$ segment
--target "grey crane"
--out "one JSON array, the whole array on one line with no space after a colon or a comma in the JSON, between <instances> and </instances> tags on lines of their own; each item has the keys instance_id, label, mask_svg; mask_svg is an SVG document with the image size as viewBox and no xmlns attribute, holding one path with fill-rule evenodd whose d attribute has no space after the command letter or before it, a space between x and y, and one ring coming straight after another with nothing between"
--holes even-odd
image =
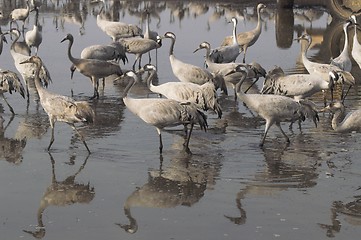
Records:
<instances>
[{"instance_id":1,"label":"grey crane","mask_svg":"<svg viewBox=\"0 0 361 240\"><path fill-rule=\"evenodd\" d=\"M234 91L235 101L237 98L236 90L235 86L239 81L244 73L243 71L234 71L240 66L245 66L248 70L247 78L251 79L256 78L255 83L259 77L266 77L266 71L258 62L253 62L248 64L242 63L214 63L210 58L211 47L209 43L205 41L200 44L198 48L194 50L194 53L201 49L205 49L206 51L205 60L205 64L212 73L223 76L225 82L231 84Z\"/></svg>"},{"instance_id":2,"label":"grey crane","mask_svg":"<svg viewBox=\"0 0 361 240\"><path fill-rule=\"evenodd\" d=\"M23 22L22 27L22 31L24 34L24 28L25 22L28 17L31 10L30 8L30 4L28 0L26 0L26 8L19 8L12 10L12 12L10 14L10 20L11 18L10 25L10 30L12 27L13 22L15 22L19 28L17 21L21 21Z\"/></svg>"},{"instance_id":3,"label":"grey crane","mask_svg":"<svg viewBox=\"0 0 361 240\"><path fill-rule=\"evenodd\" d=\"M154 41L158 41L158 36L159 36L158 32L154 31L153 32L150 28L150 13L148 9L145 10L146 16L146 20L144 36L145 39L150 39ZM149 50L148 54L149 62L151 62L151 55ZM157 47L156 50L156 64L157 62Z\"/></svg>"},{"instance_id":4,"label":"grey crane","mask_svg":"<svg viewBox=\"0 0 361 240\"><path fill-rule=\"evenodd\" d=\"M78 130L75 125L75 123L92 123L94 119L94 111L86 101L76 101L72 98L50 92L43 88L39 76L41 68L43 64L41 59L37 56L33 56L20 63L21 64L31 63L36 65L35 74L35 85L40 97L40 102L45 111L48 115L50 124L52 130L51 135L51 139L47 149L49 152L54 140L54 129L56 121L64 122L70 125L74 130L80 137L88 152L91 153L84 138Z\"/></svg>"},{"instance_id":5,"label":"grey crane","mask_svg":"<svg viewBox=\"0 0 361 240\"><path fill-rule=\"evenodd\" d=\"M0 95L8 106L12 114L15 114L13 109L9 103L6 99L4 95L4 93L9 92L11 95L13 91L15 92L19 92L24 99L25 95L24 96L25 91L24 88L17 74L9 70L1 70L0 68ZM4 36L7 33L2 33L0 29L0 54L2 53L3 47L3 43L4 39L6 40Z\"/></svg>"},{"instance_id":6,"label":"grey crane","mask_svg":"<svg viewBox=\"0 0 361 240\"><path fill-rule=\"evenodd\" d=\"M171 99L155 98L141 98L143 99L132 98L127 95L129 91L138 79L137 75L133 71L129 71L124 74L131 78L124 91L123 97L123 101L127 108L145 122L155 127L157 130L159 137L159 149L161 154L163 146L161 131L166 127L172 127L180 125L190 125L190 129L185 141L184 146L185 150L189 152L189 143L194 124L198 123L202 129L206 130L207 126L208 126L205 114L199 110L195 104L190 102L180 102Z\"/></svg>"},{"instance_id":7,"label":"grey crane","mask_svg":"<svg viewBox=\"0 0 361 240\"><path fill-rule=\"evenodd\" d=\"M335 58L331 60L331 64L337 66L341 69L345 71L351 72L352 66L351 57L350 59L349 53L348 34L348 27L352 24L351 20L347 20L343 25L343 30L345 38L344 39L344 45L343 49L339 55Z\"/></svg>"},{"instance_id":8,"label":"grey crane","mask_svg":"<svg viewBox=\"0 0 361 240\"><path fill-rule=\"evenodd\" d=\"M39 24L38 19L38 8L34 8L35 13L36 11L35 17L35 21L33 27L33 29L26 32L25 35L25 41L31 50L32 47L36 48L35 49L35 55L37 55L39 48L39 47L42 42L42 26Z\"/></svg>"},{"instance_id":9,"label":"grey crane","mask_svg":"<svg viewBox=\"0 0 361 240\"><path fill-rule=\"evenodd\" d=\"M305 120L306 117L311 118L315 123L318 119L317 110L315 109L315 105L308 101L303 100L297 101L291 98L286 96L267 94L246 94L240 90L242 84L246 78L246 73L242 76L244 76L236 86L237 90L237 94L240 101L244 102L248 108L255 112L261 117L266 120L265 131L259 146L263 146L268 132L271 126L274 124L278 127L288 143L290 141L288 137L281 127L281 122L293 122L299 120ZM243 71L247 72L247 69L243 67L239 67L238 71Z\"/></svg>"},{"instance_id":10,"label":"grey crane","mask_svg":"<svg viewBox=\"0 0 361 240\"><path fill-rule=\"evenodd\" d=\"M92 82L94 92L92 98L99 98L99 94L98 90L99 84L99 79L107 77L111 75L116 75L121 76L123 73L118 63L107 61L95 59L89 59L75 58L72 56L71 49L74 42L74 38L72 34L68 34L60 41L63 42L67 40L69 41L68 48L68 57L69 59L79 72L86 76L90 78Z\"/></svg>"},{"instance_id":11,"label":"grey crane","mask_svg":"<svg viewBox=\"0 0 361 240\"><path fill-rule=\"evenodd\" d=\"M331 90L331 96L333 96L333 89L335 84L342 80L342 76L336 71L331 71L329 74L329 81L325 81L324 79L319 76L315 74L292 74L286 75L280 67L276 66L275 68L269 71L264 81L263 86L261 92L264 94L274 94L283 95L287 96L292 97L296 100L304 99L313 95L323 90Z\"/></svg>"},{"instance_id":12,"label":"grey crane","mask_svg":"<svg viewBox=\"0 0 361 240\"><path fill-rule=\"evenodd\" d=\"M329 74L332 70L338 73L338 75L342 76L343 81L339 81L340 84L341 82L343 87L345 85L343 84L349 85L349 89L355 84L355 80L351 73L343 70L337 66L331 64L323 63L313 62L308 59L306 55L309 48L312 42L312 39L310 35L306 33L305 33L295 40L301 40L301 56L303 64L307 71L311 74L315 74L319 76L326 81L329 81Z\"/></svg>"},{"instance_id":13,"label":"grey crane","mask_svg":"<svg viewBox=\"0 0 361 240\"><path fill-rule=\"evenodd\" d=\"M358 64L359 68L361 68L361 45L359 41L358 42L357 33L357 26L359 25L357 22L356 17L357 16L353 15L349 18L351 18L354 24L354 30L353 43L352 47L351 54L356 63Z\"/></svg>"},{"instance_id":14,"label":"grey crane","mask_svg":"<svg viewBox=\"0 0 361 240\"><path fill-rule=\"evenodd\" d=\"M257 8L258 22L256 28L250 31L238 33L237 36L238 43L244 53L243 62L245 62L246 53L248 48L254 44L258 39L261 33L262 29L262 22L260 13L262 9L266 8L266 5L259 3L257 6ZM233 43L232 36L227 36L223 41L220 46L227 46L232 44Z\"/></svg>"},{"instance_id":15,"label":"grey crane","mask_svg":"<svg viewBox=\"0 0 361 240\"><path fill-rule=\"evenodd\" d=\"M240 50L237 38L236 30L238 21L237 18L233 17L230 22L233 23L233 35L232 40L233 38L232 44L226 45L227 46L222 46L212 49L209 55L209 56L212 61L212 62L219 63L227 63L234 62L239 55L241 51Z\"/></svg>"},{"instance_id":16,"label":"grey crane","mask_svg":"<svg viewBox=\"0 0 361 240\"><path fill-rule=\"evenodd\" d=\"M131 24L120 22L110 21L102 18L101 14L103 10L103 6L97 16L96 22L98 27L109 36L111 37L113 41L117 41L123 38L139 36L143 36L142 31L137 25Z\"/></svg>"},{"instance_id":17,"label":"grey crane","mask_svg":"<svg viewBox=\"0 0 361 240\"><path fill-rule=\"evenodd\" d=\"M23 79L26 88L27 94L27 100L29 104L30 97L29 90L29 86L32 82L35 77L34 73L35 69L36 68L34 64L28 64L24 65L19 63L26 60L30 57L29 56L15 51L14 46L20 36L20 34L19 30L15 29L11 29L9 33L16 36L10 48L10 52L13 58L15 66L18 71L21 75ZM44 64L43 64L41 68L40 74L40 78L44 85L47 86L52 81L48 70Z\"/></svg>"},{"instance_id":18,"label":"grey crane","mask_svg":"<svg viewBox=\"0 0 361 240\"><path fill-rule=\"evenodd\" d=\"M207 82L201 85L189 82L167 82L160 85L153 85L152 81L156 75L157 70L155 66L150 64L146 64L143 68L145 72L146 71L151 72L147 80L147 84L149 88L152 92L160 94L166 97L166 98L175 100L181 102L192 102L196 104L200 108L205 111L211 109L216 112L219 118L223 117L222 116L222 110L220 105L218 101L218 97L215 88L214 84L211 82Z\"/></svg>"},{"instance_id":19,"label":"grey crane","mask_svg":"<svg viewBox=\"0 0 361 240\"><path fill-rule=\"evenodd\" d=\"M162 45L162 40L160 36L158 36L156 41L149 39L137 37L127 38L121 39L120 41L125 47L127 53L134 54L136 57L132 67L134 71L135 70L135 66L138 61L139 68L138 66L139 70L141 67L141 58L144 53L148 53L152 50L160 48Z\"/></svg>"},{"instance_id":20,"label":"grey crane","mask_svg":"<svg viewBox=\"0 0 361 240\"><path fill-rule=\"evenodd\" d=\"M346 116L345 107L342 101L335 101L337 102L332 102L326 107L320 110L323 112L325 111L329 111L333 113L332 123L331 124L333 129L337 132L341 132L343 133L356 131L357 132L361 132L361 109L359 109L349 112Z\"/></svg>"},{"instance_id":21,"label":"grey crane","mask_svg":"<svg viewBox=\"0 0 361 240\"><path fill-rule=\"evenodd\" d=\"M213 74L209 71L200 67L184 62L176 58L174 54L174 48L176 37L174 33L170 32L166 32L163 37L171 39L171 43L169 53L169 58L173 73L180 81L185 82L192 82L201 85L211 80L215 85L217 90L219 87L226 94L228 94L227 87L223 77L217 74Z\"/></svg>"}]
</instances>

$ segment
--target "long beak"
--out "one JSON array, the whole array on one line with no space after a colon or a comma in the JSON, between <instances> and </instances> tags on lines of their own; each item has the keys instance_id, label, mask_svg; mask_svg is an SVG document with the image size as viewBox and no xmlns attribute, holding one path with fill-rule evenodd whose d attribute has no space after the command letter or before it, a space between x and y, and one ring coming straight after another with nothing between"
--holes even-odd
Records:
<instances>
[{"instance_id":1,"label":"long beak","mask_svg":"<svg viewBox=\"0 0 361 240\"><path fill-rule=\"evenodd\" d=\"M201 47L199 47L192 52L194 53L201 49Z\"/></svg>"}]
</instances>

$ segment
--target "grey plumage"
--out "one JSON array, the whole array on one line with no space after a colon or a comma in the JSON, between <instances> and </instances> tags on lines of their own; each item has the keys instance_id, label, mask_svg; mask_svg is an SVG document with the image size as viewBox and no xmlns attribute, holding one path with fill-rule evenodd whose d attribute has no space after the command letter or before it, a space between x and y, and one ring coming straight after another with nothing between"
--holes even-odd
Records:
<instances>
[{"instance_id":1,"label":"grey plumage","mask_svg":"<svg viewBox=\"0 0 361 240\"><path fill-rule=\"evenodd\" d=\"M337 66L341 69L345 71L351 72L352 67L352 63L349 55L348 32L348 26L349 26L353 23L349 20L347 20L346 23L343 24L343 30L345 38L344 39L344 45L343 49L339 55L339 56L331 60L331 64Z\"/></svg>"},{"instance_id":2,"label":"grey plumage","mask_svg":"<svg viewBox=\"0 0 361 240\"><path fill-rule=\"evenodd\" d=\"M60 41L63 42L67 40L69 41L68 50L68 58L73 64L79 72L91 79L93 86L94 93L92 98L99 98L98 85L99 87L99 79L107 77L114 74L120 76L123 74L123 73L118 63L107 61L95 59L90 59L74 58L72 55L71 50L74 40L73 36L71 34L67 34L65 38Z\"/></svg>"},{"instance_id":3,"label":"grey plumage","mask_svg":"<svg viewBox=\"0 0 361 240\"><path fill-rule=\"evenodd\" d=\"M146 98L138 99L129 97L128 92L134 84L137 77L133 71L130 71L125 74L132 78L128 84L124 91L123 100L124 103L129 110L140 118L145 122L153 126L157 129L160 144L159 145L160 152L162 152L163 146L161 132L165 127L171 127L181 125L190 125L190 129L184 145L185 150L189 150L188 146L194 124L199 124L201 128L205 130L208 126L205 114L199 110L195 104L190 102L179 102L171 99L153 98Z\"/></svg>"},{"instance_id":4,"label":"grey plumage","mask_svg":"<svg viewBox=\"0 0 361 240\"><path fill-rule=\"evenodd\" d=\"M166 32L163 37L171 39L171 43L169 53L169 57L173 73L180 81L185 82L192 82L201 85L207 82L212 81L216 87L216 91L219 87L226 94L228 94L226 85L223 77L217 74L213 74L209 71L200 67L184 62L176 58L174 54L174 48L176 37L174 33L170 32Z\"/></svg>"},{"instance_id":5,"label":"grey plumage","mask_svg":"<svg viewBox=\"0 0 361 240\"><path fill-rule=\"evenodd\" d=\"M205 111L211 109L216 112L219 118L223 117L222 116L222 110L220 105L218 101L218 97L215 88L214 84L211 82L207 82L201 85L196 84L188 82L169 82L159 85L153 85L152 81L156 73L156 67L150 64L146 64L143 68L145 72L146 71L150 72L147 82L149 88L152 92L160 94L166 97L166 98L175 100L181 102L192 102L196 104L199 108Z\"/></svg>"},{"instance_id":6,"label":"grey plumage","mask_svg":"<svg viewBox=\"0 0 361 240\"><path fill-rule=\"evenodd\" d=\"M33 56L20 63L21 64L32 63L36 65L35 72L35 85L39 94L41 104L47 114L48 114L52 132L50 143L47 149L49 152L54 140L54 132L55 122L59 121L64 122L70 125L80 137L82 141L89 153L91 153L83 137L77 129L75 124L80 122L85 123L92 123L94 119L94 113L92 109L87 102L83 101L75 101L72 98L53 93L43 88L41 84L39 75L42 65L42 60L37 56Z\"/></svg>"},{"instance_id":7,"label":"grey plumage","mask_svg":"<svg viewBox=\"0 0 361 240\"><path fill-rule=\"evenodd\" d=\"M256 28L250 31L246 32L242 32L237 34L237 40L239 45L241 49L244 53L243 62L245 62L246 53L248 48L254 44L258 39L261 33L262 29L262 22L261 18L260 13L262 9L266 8L265 4L259 3L257 6L257 10L258 22ZM227 46L232 44L233 40L232 41L232 36L227 36L223 41L220 46Z\"/></svg>"},{"instance_id":8,"label":"grey plumage","mask_svg":"<svg viewBox=\"0 0 361 240\"><path fill-rule=\"evenodd\" d=\"M299 120L304 120L307 118L311 118L314 122L318 120L317 110L315 109L315 105L308 101L297 101L289 97L279 95L263 94L246 94L241 91L240 90L242 84L246 78L244 74L243 78L236 86L237 90L237 94L240 101L244 102L251 110L256 112L259 116L266 120L265 131L259 146L263 146L266 137L270 128L274 123L278 127L288 143L289 139L288 137L281 127L281 122L293 122ZM247 71L247 69L242 66L240 70Z\"/></svg>"}]
</instances>

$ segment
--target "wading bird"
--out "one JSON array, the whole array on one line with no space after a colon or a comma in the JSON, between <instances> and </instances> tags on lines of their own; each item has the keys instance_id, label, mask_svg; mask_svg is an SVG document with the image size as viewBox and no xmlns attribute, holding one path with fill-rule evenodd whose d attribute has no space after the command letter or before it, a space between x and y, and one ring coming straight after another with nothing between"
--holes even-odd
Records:
<instances>
[{"instance_id":1,"label":"wading bird","mask_svg":"<svg viewBox=\"0 0 361 240\"><path fill-rule=\"evenodd\" d=\"M211 109L216 112L219 118L223 117L222 116L222 110L220 105L218 99L214 84L211 82L207 82L201 85L193 83L187 82L167 82L160 85L153 85L152 81L156 75L156 67L150 64L146 64L143 68L145 72L146 71L150 72L147 82L148 87L152 92L160 94L166 97L166 98L175 100L181 102L192 102L196 104L200 108L205 111Z\"/></svg>"},{"instance_id":2,"label":"wading bird","mask_svg":"<svg viewBox=\"0 0 361 240\"><path fill-rule=\"evenodd\" d=\"M332 123L332 127L335 131L339 132L343 132L343 133L356 131L357 132L361 132L361 109L353 110L355 111L349 112L346 116L344 105L342 101L338 101L334 102L331 102L328 106L321 110L322 112L327 111L329 111L333 113Z\"/></svg>"},{"instance_id":3,"label":"wading bird","mask_svg":"<svg viewBox=\"0 0 361 240\"><path fill-rule=\"evenodd\" d=\"M237 40L239 45L244 53L243 62L245 63L246 52L247 52L248 47L252 46L258 39L261 33L262 29L262 22L260 13L262 9L266 8L266 5L259 3L257 6L257 10L258 22L256 28L250 31L246 32L242 32L237 34ZM232 41L232 36L227 36L223 41L221 45L222 46L227 46L232 44L233 40Z\"/></svg>"},{"instance_id":4,"label":"wading bird","mask_svg":"<svg viewBox=\"0 0 361 240\"><path fill-rule=\"evenodd\" d=\"M11 29L9 33L16 36L10 48L10 52L13 58L15 66L18 71L21 75L23 79L26 88L27 94L27 101L29 104L30 98L29 89L35 77L34 73L35 71L36 66L33 64L28 64L24 65L19 63L26 60L30 57L27 55L22 54L15 51L14 46L20 36L20 34L19 30L15 29ZM49 71L48 70L44 64L41 67L40 74L40 78L46 88L48 84L52 82Z\"/></svg>"},{"instance_id":5,"label":"wading bird","mask_svg":"<svg viewBox=\"0 0 361 240\"><path fill-rule=\"evenodd\" d=\"M51 139L49 145L47 149L49 152L54 140L54 129L56 121L64 122L70 125L74 130L80 137L88 152L91 153L81 133L76 128L75 124L80 122L85 123L92 123L94 119L94 113L92 109L87 102L83 101L75 101L72 98L53 93L43 88L40 82L40 78L39 76L42 65L42 62L40 58L36 56L33 56L28 59L20 63L21 64L32 63L36 65L35 74L35 85L40 97L40 102L45 111L48 115L51 128Z\"/></svg>"},{"instance_id":6,"label":"wading bird","mask_svg":"<svg viewBox=\"0 0 361 240\"><path fill-rule=\"evenodd\" d=\"M17 21L21 21L23 22L22 29L23 34L24 32L24 28L25 22L29 15L30 9L30 4L28 0L26 0L26 8L18 8L13 10L10 14L10 20L11 18L10 25L10 29L12 28L12 24L14 21L17 25L17 26L19 30L19 27L17 23Z\"/></svg>"},{"instance_id":7,"label":"wading bird","mask_svg":"<svg viewBox=\"0 0 361 240\"><path fill-rule=\"evenodd\" d=\"M35 20L33 27L33 29L26 32L25 35L25 41L28 46L31 49L33 46L35 49L35 55L37 55L39 47L42 42L42 33L41 31L42 27L38 22L38 8L34 8L34 11L36 11Z\"/></svg>"},{"instance_id":8,"label":"wading bird","mask_svg":"<svg viewBox=\"0 0 361 240\"><path fill-rule=\"evenodd\" d=\"M235 86L239 81L244 73L243 71L235 71L239 66L243 66L248 69L247 78L250 79L256 78L255 82L258 81L259 77L266 77L266 71L259 63L253 62L249 64L241 63L215 63L210 59L211 45L207 42L202 42L196 50L195 48L194 53L201 49L206 49L205 61L206 65L211 72L217 75L222 76L225 82L231 84L234 91L235 101L237 98Z\"/></svg>"},{"instance_id":9,"label":"wading bird","mask_svg":"<svg viewBox=\"0 0 361 240\"><path fill-rule=\"evenodd\" d=\"M99 84L99 79L107 77L114 74L120 76L123 74L123 73L118 63L107 61L94 59L90 59L74 58L71 53L71 49L74 41L73 35L67 34L65 38L60 41L63 42L67 40L69 41L68 48L68 57L69 59L79 72L86 76L90 78L92 82L94 92L92 98L99 98L99 94L98 90Z\"/></svg>"},{"instance_id":10,"label":"wading bird","mask_svg":"<svg viewBox=\"0 0 361 240\"><path fill-rule=\"evenodd\" d=\"M351 86L355 84L355 80L351 73L347 71L344 71L337 66L330 64L313 62L308 59L306 55L309 48L312 42L312 39L310 35L306 33L305 33L295 40L301 40L301 56L303 64L307 71L311 74L315 74L319 76L326 81L329 81L329 72L334 71L338 73L338 75L342 76L342 77L344 81L339 81L339 83L342 83L342 87L345 84L349 85L349 89Z\"/></svg>"},{"instance_id":11,"label":"wading bird","mask_svg":"<svg viewBox=\"0 0 361 240\"><path fill-rule=\"evenodd\" d=\"M123 38L139 36L142 36L142 30L137 26L133 24L129 24L121 22L110 21L102 18L101 14L103 10L103 6L97 16L96 22L98 27L109 36L111 37L113 41L117 41Z\"/></svg>"},{"instance_id":12,"label":"wading bird","mask_svg":"<svg viewBox=\"0 0 361 240\"><path fill-rule=\"evenodd\" d=\"M4 95L5 92L9 92L11 95L13 91L18 92L24 99L25 95L25 91L23 86L17 74L9 70L1 70L0 68L0 95L8 106L12 114L14 114L14 110L13 109L6 99ZM0 54L2 53L3 47L3 43L4 39L6 40L4 36L5 33L2 33L0 29Z\"/></svg>"},{"instance_id":13,"label":"wading bird","mask_svg":"<svg viewBox=\"0 0 361 240\"><path fill-rule=\"evenodd\" d=\"M254 111L261 117L266 120L265 131L259 146L263 146L268 132L271 126L274 124L279 128L286 141L289 142L289 138L288 137L281 127L281 122L293 122L299 120L304 120L308 117L311 118L315 123L318 118L317 112L314 108L314 104L311 104L307 101L296 101L289 97L279 95L263 94L245 94L244 92L240 91L242 83L246 80L246 73L242 76L244 76L236 86L238 96L239 100L245 103L247 107ZM247 69L243 67L239 67L238 71L247 71Z\"/></svg>"},{"instance_id":14,"label":"wading bird","mask_svg":"<svg viewBox=\"0 0 361 240\"><path fill-rule=\"evenodd\" d=\"M135 70L135 66L138 60L138 67L140 70L141 66L141 58L144 53L147 53L154 49L159 49L162 45L162 39L158 36L156 41L149 39L136 37L130 38L125 38L120 40L120 42L124 45L126 52L131 54L135 54L136 57L132 67L134 71Z\"/></svg>"},{"instance_id":15,"label":"wading bird","mask_svg":"<svg viewBox=\"0 0 361 240\"><path fill-rule=\"evenodd\" d=\"M233 23L233 35L232 40L233 38L232 44L225 46L221 46L211 50L209 56L212 62L217 63L227 63L234 62L239 55L241 51L240 50L237 38L236 31L238 20L234 17L229 21Z\"/></svg>"},{"instance_id":16,"label":"wading bird","mask_svg":"<svg viewBox=\"0 0 361 240\"><path fill-rule=\"evenodd\" d=\"M351 20L347 20L346 23L343 24L344 40L344 46L342 51L339 55L339 56L331 60L331 64L337 66L341 69L348 72L351 72L352 67L352 63L349 55L348 32L348 25L349 27L352 23Z\"/></svg>"},{"instance_id":17,"label":"wading bird","mask_svg":"<svg viewBox=\"0 0 361 240\"><path fill-rule=\"evenodd\" d=\"M216 89L220 88L226 94L228 94L226 85L223 77L217 74L213 74L207 70L197 66L191 64L185 63L175 57L174 52L174 48L176 37L174 33L170 32L166 32L163 37L171 39L171 43L169 53L169 58L173 73L181 82L192 82L201 85L209 81L212 81L216 87Z\"/></svg>"},{"instance_id":18,"label":"wading bird","mask_svg":"<svg viewBox=\"0 0 361 240\"><path fill-rule=\"evenodd\" d=\"M128 71L125 75L131 78L127 86L124 91L123 97L123 101L127 108L145 122L155 127L157 130L159 137L159 147L160 153L162 153L163 145L161 131L166 127L172 127L180 125L185 125L183 126L191 125L184 144L184 149L189 152L189 147L188 147L194 124L198 123L202 129L206 130L207 126L208 126L205 114L199 110L195 104L190 102L179 102L171 99L153 98L144 98L140 99L132 98L127 95L129 91L138 79L137 75L132 71Z\"/></svg>"},{"instance_id":19,"label":"wading bird","mask_svg":"<svg viewBox=\"0 0 361 240\"><path fill-rule=\"evenodd\" d=\"M294 74L286 75L280 67L276 67L270 71L269 71L264 81L261 93L266 94L274 94L287 96L292 97L296 100L304 99L313 95L323 90L331 90L331 96L333 95L333 91L334 85L341 81L342 77L335 71L331 71L329 74L329 81L326 81L319 76L315 74Z\"/></svg>"}]
</instances>

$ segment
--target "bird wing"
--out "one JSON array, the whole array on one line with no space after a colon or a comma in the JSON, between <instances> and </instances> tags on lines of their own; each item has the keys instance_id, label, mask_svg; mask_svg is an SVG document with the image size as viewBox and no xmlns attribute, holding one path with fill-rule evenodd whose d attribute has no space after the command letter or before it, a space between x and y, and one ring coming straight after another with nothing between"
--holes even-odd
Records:
<instances>
[{"instance_id":1,"label":"bird wing","mask_svg":"<svg viewBox=\"0 0 361 240\"><path fill-rule=\"evenodd\" d=\"M12 91L16 91L20 93L23 98L25 98L25 90L17 74L11 71L7 70L3 71L0 71L0 78L1 76L0 83L0 89L4 90L2 91L8 91L11 95L12 93Z\"/></svg>"}]
</instances>

